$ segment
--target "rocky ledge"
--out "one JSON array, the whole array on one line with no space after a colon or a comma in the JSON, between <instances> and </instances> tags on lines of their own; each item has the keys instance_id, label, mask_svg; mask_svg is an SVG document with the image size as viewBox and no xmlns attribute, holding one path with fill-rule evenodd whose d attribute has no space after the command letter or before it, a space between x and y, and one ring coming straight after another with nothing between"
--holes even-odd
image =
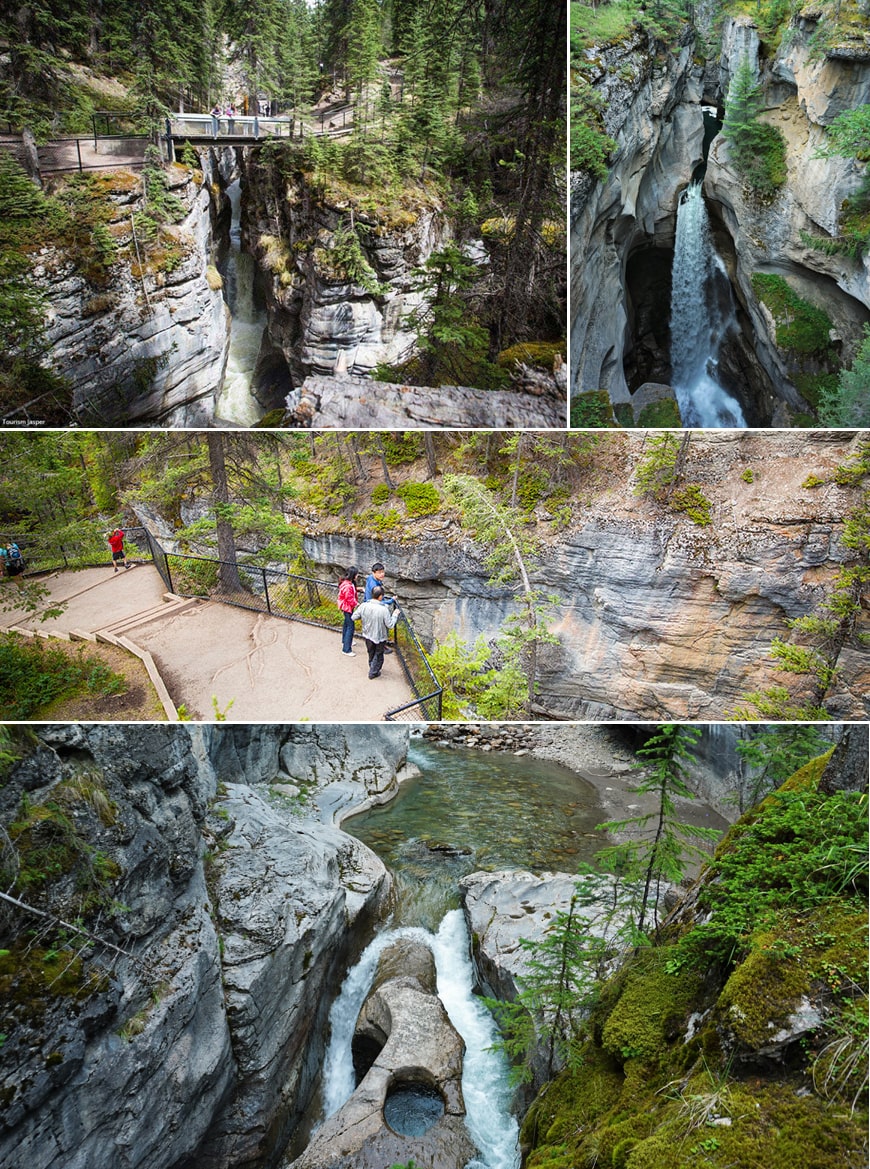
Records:
<instances>
[{"instance_id":1,"label":"rocky ledge","mask_svg":"<svg viewBox=\"0 0 870 1169\"><path fill-rule=\"evenodd\" d=\"M562 427L567 423L564 380L560 389L555 376L548 395L517 391L485 391L467 387L443 386L435 388L400 385L351 376L334 377L313 375L306 378L300 389L287 396L288 411L281 425L320 428L402 428L411 425L424 428L480 427L513 428Z\"/></svg>"}]
</instances>

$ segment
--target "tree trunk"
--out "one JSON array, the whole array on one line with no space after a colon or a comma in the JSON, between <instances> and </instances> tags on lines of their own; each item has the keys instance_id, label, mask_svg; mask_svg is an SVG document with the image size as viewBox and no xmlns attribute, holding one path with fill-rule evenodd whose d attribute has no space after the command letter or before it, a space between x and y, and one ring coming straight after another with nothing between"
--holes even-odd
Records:
<instances>
[{"instance_id":1,"label":"tree trunk","mask_svg":"<svg viewBox=\"0 0 870 1169\"><path fill-rule=\"evenodd\" d=\"M207 434L207 443L213 487L213 499L216 522L216 531L220 564L219 577L223 589L232 592L239 592L242 588L237 567L233 528L229 515L229 496L226 469L224 443L226 438L219 432L210 430Z\"/></svg>"}]
</instances>

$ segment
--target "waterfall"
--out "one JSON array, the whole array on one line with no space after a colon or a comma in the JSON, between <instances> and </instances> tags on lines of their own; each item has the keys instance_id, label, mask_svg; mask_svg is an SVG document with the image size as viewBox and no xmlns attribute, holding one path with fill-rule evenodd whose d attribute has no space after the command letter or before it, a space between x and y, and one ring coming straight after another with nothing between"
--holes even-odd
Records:
<instances>
[{"instance_id":1,"label":"waterfall","mask_svg":"<svg viewBox=\"0 0 870 1169\"><path fill-rule=\"evenodd\" d=\"M436 964L438 993L452 1023L464 1040L466 1048L463 1064L462 1088L467 1111L466 1124L481 1154L481 1158L470 1161L466 1169L518 1169L520 1162L518 1146L518 1123L509 1111L510 1093L507 1060L492 1048L499 1036L493 1018L472 991L474 978L469 952L470 943L462 910L451 910L445 916L433 941L432 948Z\"/></svg>"},{"instance_id":2,"label":"waterfall","mask_svg":"<svg viewBox=\"0 0 870 1169\"><path fill-rule=\"evenodd\" d=\"M462 1083L467 1112L466 1125L482 1156L471 1161L465 1169L518 1169L520 1161L518 1146L518 1124L509 1112L510 1094L507 1062L501 1054L490 1049L497 1038L495 1023L483 1005L472 993L473 975L469 952L469 939L461 910L448 911L435 935L416 926L384 931L373 940L348 974L330 1013L330 1040L323 1067L323 1118L333 1115L352 1094L355 1084L351 1045L356 1020L370 988L381 952L399 937L410 937L429 945L435 958L438 994L451 1021L466 1044Z\"/></svg>"},{"instance_id":3,"label":"waterfall","mask_svg":"<svg viewBox=\"0 0 870 1169\"><path fill-rule=\"evenodd\" d=\"M414 926L397 930L388 930L377 935L364 951L357 963L347 975L329 1014L330 1039L323 1065L322 1081L323 1119L330 1117L340 1109L354 1091L355 1077L351 1051L352 1038L359 1013L372 984L380 955L385 948L400 937L411 937L427 945L431 944L431 934Z\"/></svg>"},{"instance_id":4,"label":"waterfall","mask_svg":"<svg viewBox=\"0 0 870 1169\"><path fill-rule=\"evenodd\" d=\"M700 182L693 182L682 195L678 208L675 251L672 276L671 335L672 380L684 425L703 427L742 427L746 425L739 403L716 381L717 358L722 338L735 324L733 302L729 299L724 306L714 294L718 281L727 280L724 264L714 249Z\"/></svg>"},{"instance_id":5,"label":"waterfall","mask_svg":"<svg viewBox=\"0 0 870 1169\"><path fill-rule=\"evenodd\" d=\"M251 393L251 383L265 325L265 313L255 307L254 296L255 261L251 255L241 250L241 183L237 180L228 186L227 193L231 206L230 246L224 277L225 298L232 317L227 365L216 407L216 414L221 420L243 426L250 426L262 417L263 411Z\"/></svg>"}]
</instances>

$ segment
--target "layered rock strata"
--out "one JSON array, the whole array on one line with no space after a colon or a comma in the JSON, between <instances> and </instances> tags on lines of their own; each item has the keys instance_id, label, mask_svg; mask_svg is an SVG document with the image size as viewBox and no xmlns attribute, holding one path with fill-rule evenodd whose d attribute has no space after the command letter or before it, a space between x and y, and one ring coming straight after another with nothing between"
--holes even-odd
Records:
<instances>
[{"instance_id":1,"label":"layered rock strata","mask_svg":"<svg viewBox=\"0 0 870 1169\"><path fill-rule=\"evenodd\" d=\"M337 371L364 376L379 363L396 364L413 350L415 335L405 323L408 314L422 303L422 294L414 289L413 271L450 238L450 227L436 197L422 189L408 189L397 208L374 211L358 206L344 194L313 187L300 159L278 166L256 154L245 157L247 202L245 221L249 247L265 272L270 344L282 350L295 385L300 385L309 373L330 375ZM369 275L352 280L338 258L349 231L358 246Z\"/></svg>"},{"instance_id":2,"label":"layered rock strata","mask_svg":"<svg viewBox=\"0 0 870 1169\"><path fill-rule=\"evenodd\" d=\"M776 671L768 650L774 637L792 638L785 621L812 613L830 596L839 567L854 554L842 545L844 517L860 498L855 488L836 482L836 470L859 441L850 433L794 432L771 441L764 433L710 433L692 439L684 475L710 503L710 523L701 526L686 515L632 494L633 455L607 488L592 487L565 530L543 511L535 521L542 554L532 579L545 595L557 597L547 620L560 644L540 648L537 701L540 711L555 717L724 719L745 692L792 680ZM313 532L305 538L306 554L323 565L386 563L391 581L425 645L442 641L453 631L470 644L481 634L492 640L504 619L517 609L514 589L490 583L481 551L452 520L434 516L417 530L413 544ZM870 685L869 656L852 641L840 654L840 671L826 700L833 719L865 719ZM804 487L810 469L820 485Z\"/></svg>"},{"instance_id":3,"label":"layered rock strata","mask_svg":"<svg viewBox=\"0 0 870 1169\"><path fill-rule=\"evenodd\" d=\"M172 166L167 172L171 192L183 200L188 212L179 224L162 229L166 238L151 259L130 224L142 208L139 177L124 171L107 172L103 179L106 199L113 209L109 227L116 249L123 249L126 259L116 258L109 267L107 277L94 287L65 252L52 249L41 254L33 273L49 305L45 333L52 367L71 384L73 412L80 421L91 424L158 422L170 425L204 425L213 417L215 396L222 378L228 347L228 314L220 289L207 279L211 239L212 198L208 165L204 177L186 167ZM178 257L171 265L159 259L170 247Z\"/></svg>"}]
</instances>

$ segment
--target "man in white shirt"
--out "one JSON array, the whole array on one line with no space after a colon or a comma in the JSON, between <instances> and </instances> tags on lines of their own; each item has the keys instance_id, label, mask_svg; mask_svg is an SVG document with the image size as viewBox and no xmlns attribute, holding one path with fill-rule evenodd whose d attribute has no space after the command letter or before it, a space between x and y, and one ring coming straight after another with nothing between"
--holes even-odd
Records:
<instances>
[{"instance_id":1,"label":"man in white shirt","mask_svg":"<svg viewBox=\"0 0 870 1169\"><path fill-rule=\"evenodd\" d=\"M396 625L400 611L394 599L387 603L383 601L384 591L382 585L376 585L372 591L371 599L358 604L352 615L352 621L361 620L363 637L366 643L369 663L369 680L380 676L383 665L384 653L389 633Z\"/></svg>"}]
</instances>

